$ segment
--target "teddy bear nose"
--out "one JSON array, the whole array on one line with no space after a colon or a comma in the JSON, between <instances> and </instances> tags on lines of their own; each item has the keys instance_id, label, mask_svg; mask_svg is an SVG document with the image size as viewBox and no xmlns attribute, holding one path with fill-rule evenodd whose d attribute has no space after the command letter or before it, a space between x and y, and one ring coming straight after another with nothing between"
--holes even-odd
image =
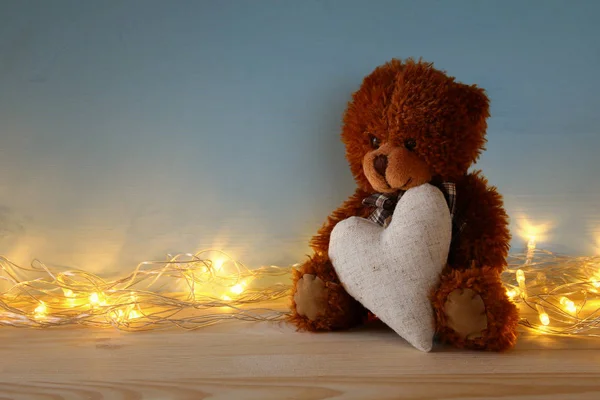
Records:
<instances>
[{"instance_id":1,"label":"teddy bear nose","mask_svg":"<svg viewBox=\"0 0 600 400\"><path fill-rule=\"evenodd\" d=\"M374 168L376 172L383 176L385 175L386 170L388 162L387 156L383 154L378 154L374 159Z\"/></svg>"}]
</instances>

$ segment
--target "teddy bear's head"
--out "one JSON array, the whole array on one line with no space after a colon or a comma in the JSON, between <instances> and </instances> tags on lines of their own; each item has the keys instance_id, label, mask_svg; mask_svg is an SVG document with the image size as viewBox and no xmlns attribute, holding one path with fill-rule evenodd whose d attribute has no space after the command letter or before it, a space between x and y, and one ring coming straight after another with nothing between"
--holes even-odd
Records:
<instances>
[{"instance_id":1,"label":"teddy bear's head","mask_svg":"<svg viewBox=\"0 0 600 400\"><path fill-rule=\"evenodd\" d=\"M463 84L427 63L410 59L403 62L395 59L375 69L365 78L360 88L353 96L344 115L342 139L346 146L346 156L358 185L364 190L390 193L411 188L437 179L453 180L466 173L468 169L478 158L485 145L486 120L489 115L489 101L484 90L472 85Z\"/></svg>"}]
</instances>

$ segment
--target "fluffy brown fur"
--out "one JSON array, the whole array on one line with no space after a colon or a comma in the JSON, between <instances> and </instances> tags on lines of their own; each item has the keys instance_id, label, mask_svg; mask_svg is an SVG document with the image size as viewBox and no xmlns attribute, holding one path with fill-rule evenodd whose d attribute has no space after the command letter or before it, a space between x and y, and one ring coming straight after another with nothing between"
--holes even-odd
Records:
<instances>
[{"instance_id":1,"label":"fluffy brown fur","mask_svg":"<svg viewBox=\"0 0 600 400\"><path fill-rule=\"evenodd\" d=\"M334 211L310 243L315 254L295 272L291 320L299 329L314 331L346 329L364 322L368 312L345 292L327 256L331 231L337 222L352 216L367 217L372 210L362 206L362 200L372 193L405 190L427 182L437 184L448 180L456 183L457 193L455 219L459 228L453 236L448 263L439 285L431 295L436 317L438 337L458 347L499 351L509 349L516 342L517 308L507 297L500 280L500 272L505 268L510 238L507 219L501 197L494 187L490 187L480 171L469 173L468 169L478 158L485 145L486 121L489 116L489 101L484 91L476 86L459 83L429 63L409 59L405 62L393 60L377 68L367 76L347 107L343 120L342 140L346 147L346 156L358 187L355 193L338 209ZM487 328L468 339L451 330L445 305L451 292L470 289L484 300ZM296 310L297 302L318 301L299 289L298 283L306 273L324 281L325 292L319 295L321 312L313 321Z\"/></svg>"}]
</instances>

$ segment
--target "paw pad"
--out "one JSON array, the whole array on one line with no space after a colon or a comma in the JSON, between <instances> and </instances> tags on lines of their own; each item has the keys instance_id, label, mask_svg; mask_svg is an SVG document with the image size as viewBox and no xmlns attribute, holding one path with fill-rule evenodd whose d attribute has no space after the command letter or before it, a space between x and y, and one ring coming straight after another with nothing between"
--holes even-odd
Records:
<instances>
[{"instance_id":1,"label":"paw pad","mask_svg":"<svg viewBox=\"0 0 600 400\"><path fill-rule=\"evenodd\" d=\"M299 315L304 316L313 321L317 319L323 313L327 300L327 289L324 281L318 277L310 274L306 274L297 282L296 291L294 296L294 300L296 304L296 310Z\"/></svg>"},{"instance_id":2,"label":"paw pad","mask_svg":"<svg viewBox=\"0 0 600 400\"><path fill-rule=\"evenodd\" d=\"M448 326L465 339L469 340L477 338L482 336L485 329L487 329L487 318L485 305L481 296L471 289L457 289L449 294L445 304L444 309L448 322Z\"/></svg>"}]
</instances>

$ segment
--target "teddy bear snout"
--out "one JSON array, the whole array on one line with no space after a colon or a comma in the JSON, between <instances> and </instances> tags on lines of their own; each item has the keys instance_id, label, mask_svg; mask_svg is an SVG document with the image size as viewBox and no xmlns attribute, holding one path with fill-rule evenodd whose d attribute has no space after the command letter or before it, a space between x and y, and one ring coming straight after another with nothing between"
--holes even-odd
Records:
<instances>
[{"instance_id":1,"label":"teddy bear snout","mask_svg":"<svg viewBox=\"0 0 600 400\"><path fill-rule=\"evenodd\" d=\"M387 169L388 161L387 155L383 154L379 154L374 158L373 165L376 172L381 175L385 177L386 169Z\"/></svg>"}]
</instances>

